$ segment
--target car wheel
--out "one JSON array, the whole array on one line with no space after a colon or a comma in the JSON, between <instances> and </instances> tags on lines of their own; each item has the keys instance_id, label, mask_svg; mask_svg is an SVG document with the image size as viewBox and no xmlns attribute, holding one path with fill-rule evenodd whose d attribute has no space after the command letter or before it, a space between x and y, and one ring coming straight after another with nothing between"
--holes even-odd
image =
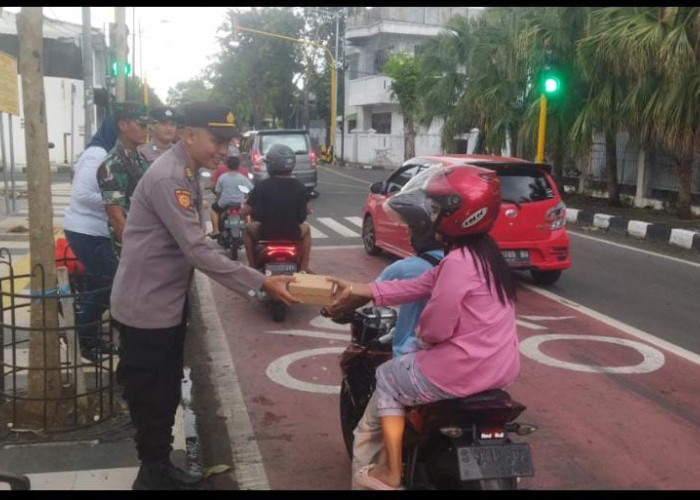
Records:
<instances>
[{"instance_id":1,"label":"car wheel","mask_svg":"<svg viewBox=\"0 0 700 500\"><path fill-rule=\"evenodd\" d=\"M560 277L562 272L561 270L549 271L545 271L531 270L531 275L533 279L537 284L545 286L551 285L555 283Z\"/></svg>"},{"instance_id":2,"label":"car wheel","mask_svg":"<svg viewBox=\"0 0 700 500\"><path fill-rule=\"evenodd\" d=\"M362 229L362 236L363 240L364 248L367 254L372 255L377 255L382 251L376 244L376 238L374 225L372 217L368 215L364 218Z\"/></svg>"}]
</instances>

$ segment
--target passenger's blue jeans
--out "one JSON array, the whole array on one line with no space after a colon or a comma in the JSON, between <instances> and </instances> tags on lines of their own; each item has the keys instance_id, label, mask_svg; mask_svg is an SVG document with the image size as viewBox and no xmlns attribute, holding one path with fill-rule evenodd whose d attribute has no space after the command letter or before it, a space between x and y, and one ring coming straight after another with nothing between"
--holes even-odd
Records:
<instances>
[{"instance_id":1,"label":"passenger's blue jeans","mask_svg":"<svg viewBox=\"0 0 700 500\"><path fill-rule=\"evenodd\" d=\"M84 265L84 271L87 275L84 280L80 292L81 298L76 305L76 322L81 348L93 346L99 339L100 326L102 313L109 307L109 298L111 286L111 281L114 277L118 264L109 237L101 237L82 234L67 230L63 230L76 257ZM90 293L100 289L107 289L99 293Z\"/></svg>"}]
</instances>

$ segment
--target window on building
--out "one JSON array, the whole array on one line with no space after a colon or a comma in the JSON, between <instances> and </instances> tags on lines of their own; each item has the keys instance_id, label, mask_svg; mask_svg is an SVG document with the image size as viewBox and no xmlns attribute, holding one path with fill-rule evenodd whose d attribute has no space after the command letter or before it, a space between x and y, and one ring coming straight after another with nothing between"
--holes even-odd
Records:
<instances>
[{"instance_id":1,"label":"window on building","mask_svg":"<svg viewBox=\"0 0 700 500\"><path fill-rule=\"evenodd\" d=\"M349 132L357 128L357 120L355 119L351 119L349 120L348 121L348 132Z\"/></svg>"},{"instance_id":2,"label":"window on building","mask_svg":"<svg viewBox=\"0 0 700 500\"><path fill-rule=\"evenodd\" d=\"M421 45L415 45L414 48L414 57L417 58L420 56L423 50L423 46Z\"/></svg>"},{"instance_id":3,"label":"window on building","mask_svg":"<svg viewBox=\"0 0 700 500\"><path fill-rule=\"evenodd\" d=\"M391 134L391 130L392 114L393 113L389 112L384 113L372 113L372 127L377 133L384 134Z\"/></svg>"},{"instance_id":4,"label":"window on building","mask_svg":"<svg viewBox=\"0 0 700 500\"><path fill-rule=\"evenodd\" d=\"M393 47L386 47L381 49L380 49L375 52L374 71L376 73L382 73L384 66L393 50Z\"/></svg>"},{"instance_id":5,"label":"window on building","mask_svg":"<svg viewBox=\"0 0 700 500\"><path fill-rule=\"evenodd\" d=\"M359 72L359 54L353 54L348 56L348 71L349 79L352 80L356 79L360 77Z\"/></svg>"}]
</instances>

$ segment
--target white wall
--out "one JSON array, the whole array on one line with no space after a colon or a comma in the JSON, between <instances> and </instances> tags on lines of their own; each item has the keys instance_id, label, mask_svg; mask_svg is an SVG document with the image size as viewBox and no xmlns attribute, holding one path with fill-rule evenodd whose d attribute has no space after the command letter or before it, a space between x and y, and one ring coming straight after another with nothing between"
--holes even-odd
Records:
<instances>
[{"instance_id":1,"label":"white wall","mask_svg":"<svg viewBox=\"0 0 700 500\"><path fill-rule=\"evenodd\" d=\"M64 164L66 159L71 163L71 136L66 137L66 149L64 147L63 133L71 133L71 83L75 84L75 89L73 109L74 114L73 147L73 163L84 148L84 114L83 81L52 77L44 77L44 87L46 106L48 141L54 143L55 147L49 150L49 157L51 164ZM20 117L12 116L14 152L14 160L18 173L26 164L26 155L24 131L24 116L22 96L21 74L18 78L20 108ZM6 159L9 172L10 164L8 115L3 114L3 126L5 137Z\"/></svg>"}]
</instances>

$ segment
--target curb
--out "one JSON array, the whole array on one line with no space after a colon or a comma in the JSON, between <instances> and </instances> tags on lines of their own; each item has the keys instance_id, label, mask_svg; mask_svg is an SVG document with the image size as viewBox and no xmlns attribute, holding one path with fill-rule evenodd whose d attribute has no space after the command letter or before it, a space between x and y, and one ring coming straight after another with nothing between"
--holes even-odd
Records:
<instances>
[{"instance_id":1,"label":"curb","mask_svg":"<svg viewBox=\"0 0 700 500\"><path fill-rule=\"evenodd\" d=\"M573 208L566 208L566 222L588 225L618 234L665 243L700 252L700 233L680 228L673 228L665 224L655 224L643 221L626 219L622 217L599 213L593 213Z\"/></svg>"}]
</instances>

